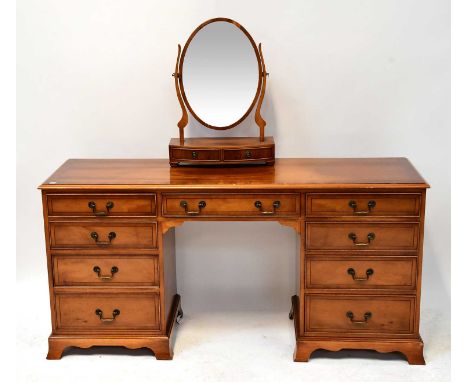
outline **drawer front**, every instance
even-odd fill
[[[404,216],[411,217],[418,217],[420,214],[420,207],[421,201],[420,194],[370,194],[322,193],[312,193],[307,195],[306,209],[307,216],[320,217],[355,216],[361,217],[372,216],[400,217]]]
[[[54,194],[48,195],[47,200],[48,214],[52,216],[96,216],[100,217],[109,216],[156,216],[156,194]]]
[[[170,217],[177,217],[194,216],[192,217],[227,216],[271,217],[280,216],[298,216],[300,213],[300,194],[163,194],[162,215]]]
[[[157,249],[157,223],[104,223],[82,222],[52,222],[49,224],[50,230],[51,249],[93,249],[102,250],[129,249]]]
[[[159,296],[157,293],[151,293],[139,294],[135,293],[121,294],[57,294],[56,298],[57,330],[89,330],[110,331],[122,329],[147,330],[160,330],[160,319]]]
[[[418,248],[419,224],[415,223],[314,223],[308,222],[306,225],[306,250],[354,250],[358,251],[369,250],[415,250]]]
[[[338,333],[342,336],[386,334],[412,334],[414,330],[415,296],[398,296],[394,297],[380,296],[362,296],[340,297],[313,295],[305,295],[305,331],[316,334],[325,333]]]
[[[395,288],[412,290],[416,288],[417,258],[403,258],[399,257],[381,258],[377,257],[361,258],[337,258],[307,257],[305,269],[306,271],[306,288],[338,288],[360,289],[373,288]]]
[[[182,149],[172,148],[171,150],[172,154],[172,158],[176,160],[201,161],[218,161],[221,159],[220,150],[198,149]]]
[[[54,282],[56,286],[63,286],[98,285],[104,286],[117,285],[148,285],[159,286],[158,256],[150,256],[146,257],[138,256],[110,256],[102,255],[100,256],[54,256]]]
[[[274,156],[273,152],[273,148],[269,148],[235,149],[223,149],[223,157],[224,161],[228,161],[251,160],[253,161],[258,160],[270,159]]]

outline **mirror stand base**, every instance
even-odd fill
[[[273,165],[275,160],[275,145],[273,137],[266,137],[262,143],[258,137],[231,137],[209,138],[186,138],[182,145],[179,138],[172,138],[169,144],[169,162],[172,167],[179,166],[195,165],[212,166],[247,165]]]

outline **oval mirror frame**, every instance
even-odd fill
[[[214,18],[206,21],[197,27],[192,33],[185,44],[180,57],[179,69],[180,77],[179,79],[180,83],[180,91],[185,104],[188,109],[195,119],[201,124],[209,128],[216,130],[225,130],[230,129],[240,124],[252,111],[259,98],[262,86],[262,63],[260,54],[255,42],[251,36],[243,26],[234,20],[226,18]],[[227,126],[214,126],[207,123],[198,116],[188,101],[185,91],[183,80],[183,71],[184,59],[188,48],[191,42],[200,30],[210,24],[215,23],[216,22],[227,22],[232,24],[242,31],[251,44],[257,59],[258,77],[257,89],[251,104],[245,113],[235,122]]]

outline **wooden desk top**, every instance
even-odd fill
[[[213,167],[170,167],[167,159],[69,159],[38,188],[46,190],[63,189],[147,189],[151,188],[166,189],[198,189],[290,189],[313,188],[405,188],[425,188],[430,187],[406,158],[279,158],[273,166]]]

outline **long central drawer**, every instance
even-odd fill
[[[271,194],[267,193],[257,194],[181,194],[176,193],[172,194],[164,194],[162,198],[162,215],[169,217],[208,217],[212,216],[253,217],[288,217],[300,215],[300,194],[289,193]]]

